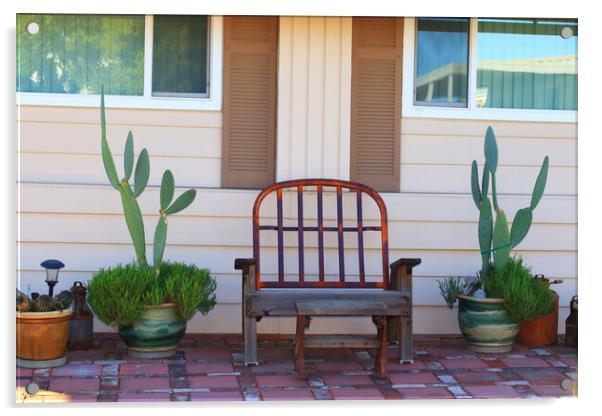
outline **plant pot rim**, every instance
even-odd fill
[[[173,308],[178,306],[176,304],[172,302],[167,302],[169,303],[164,303],[156,305],[145,305],[142,307],[146,310],[161,309]]]
[[[505,299],[501,298],[481,298],[473,297],[461,294],[458,294],[457,297],[458,298],[475,302],[493,304],[500,304],[505,302]]]
[[[41,312],[16,312],[16,317],[22,319],[29,319],[52,318],[56,318],[66,316],[73,314],[73,310],[64,309],[66,310],[55,311]]]

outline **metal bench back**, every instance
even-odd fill
[[[357,183],[347,181],[330,179],[302,179],[275,183],[263,189],[256,199],[253,210],[253,255],[256,263],[255,276],[257,289],[266,288],[380,288],[387,289],[389,275],[387,212],[384,202],[378,193],[370,187]],[[381,235],[382,267],[382,282],[367,282],[365,277],[363,233],[367,231],[379,231]],[[262,281],[260,267],[260,233],[264,230],[277,231],[278,281]],[[313,231],[318,232],[318,253],[319,281],[305,281],[304,246],[304,232]],[[336,232],[338,236],[338,253],[339,275],[338,281],[326,281],[324,270],[324,232]],[[285,280],[284,265],[284,232],[296,231],[298,235],[298,281]],[[359,282],[346,280],[345,267],[344,232],[356,232],[358,239]],[[304,226],[303,209],[303,189],[308,186],[317,188],[317,226]],[[284,226],[283,215],[283,193],[285,189],[297,190],[297,207],[298,217],[296,226]],[[323,197],[324,188],[336,188],[337,227],[324,227]],[[345,227],[343,221],[343,188],[356,193],[357,225],[353,227]],[[261,204],[271,192],[276,192],[277,214],[277,224],[260,224],[259,215]],[[380,212],[380,226],[364,226],[362,212],[362,194],[367,194],[376,204]]]

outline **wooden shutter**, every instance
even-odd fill
[[[277,82],[276,78],[277,56],[278,18],[270,16],[225,16],[224,22],[223,132],[222,143],[222,187],[249,188],[261,188],[274,182]]]
[[[400,152],[402,69],[402,35],[403,22],[402,18],[384,17],[354,17],[352,27],[352,69],[351,92],[351,180],[371,186],[379,191],[392,192],[400,192]]]

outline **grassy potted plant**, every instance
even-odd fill
[[[519,329],[519,324],[542,314],[548,313],[553,304],[551,291],[535,280],[528,267],[524,265],[522,259],[510,256],[512,248],[516,247],[526,236],[531,226],[533,213],[543,194],[546,184],[549,160],[545,157],[536,181],[529,206],[518,210],[510,228],[504,211],[498,204],[496,184],[496,173],[498,162],[498,148],[493,130],[490,126],[486,132],[484,148],[485,161],[481,186],[479,184],[477,161],[472,161],[471,185],[472,197],[479,211],[478,236],[482,261],[482,267],[476,280],[453,278],[439,282],[441,292],[448,305],[452,307],[457,298],[459,302],[458,319],[460,328],[471,348],[476,351],[501,352],[510,350]],[[488,191],[491,182],[492,200],[489,199]]]
[[[150,171],[149,157],[146,148],[141,151],[134,170],[134,145],[132,133],[128,134],[124,154],[124,177],[120,181],[107,141],[104,96],[101,92],[101,146],[103,163],[110,183],[120,194],[126,223],[133,243],[137,259],[134,263],[102,269],[94,275],[88,286],[88,303],[100,320],[117,329],[128,348],[130,355],[139,358],[153,358],[166,357],[173,354],[185,332],[187,321],[198,311],[206,315],[214,306],[216,282],[207,269],[181,263],[163,261],[168,225],[168,217],[185,209],[194,201],[196,194],[194,189],[187,190],[174,200],[174,177],[170,170],[164,171],[160,189],[160,209],[153,242],[153,264],[149,265],[146,255],[146,240],[142,215],[137,199],[146,188]],[[133,188],[129,181],[133,172],[134,179]]]
[[[45,368],[63,365],[66,361],[64,354],[68,339],[70,318],[73,312],[69,308],[72,301],[72,293],[65,290],[55,296],[34,294],[30,296],[16,289],[16,346],[17,366],[31,368]]]

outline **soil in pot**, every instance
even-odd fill
[[[151,359],[152,358],[163,358],[171,356],[175,353],[178,346],[185,333],[187,321],[182,319],[175,304],[171,303],[145,307],[145,311],[141,319],[133,325],[119,328],[119,334],[128,347],[128,353],[131,357]]]
[[[70,318],[73,312],[69,310],[62,311],[42,312],[16,312],[16,353],[18,366],[28,368],[46,368],[59,366],[65,364],[66,360],[64,355],[68,338]]]
[[[515,338],[519,329],[519,325],[510,319],[505,309],[503,299],[493,298],[476,298],[462,295],[458,295],[459,304],[458,317],[459,326],[471,350],[479,352],[488,352],[493,353],[510,351]]]

